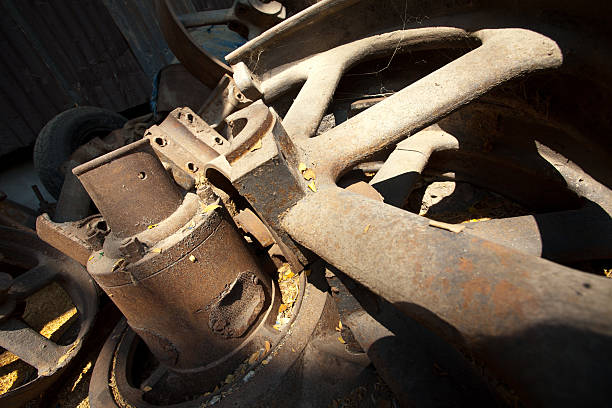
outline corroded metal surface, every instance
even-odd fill
[[[604,380],[612,375],[608,360],[612,358],[611,285],[606,278],[574,270],[530,254],[545,256],[543,230],[561,216],[579,237],[576,220],[592,218],[602,233],[607,234],[611,204],[610,179],[604,170],[609,154],[594,152],[592,161],[571,147],[586,145],[574,126],[590,130],[572,98],[561,92],[575,73],[563,28],[550,29],[540,14],[547,1],[529,5],[526,22],[474,4],[429,2],[420,13],[430,13],[426,20],[408,20],[414,2],[327,0],[284,21],[227,57],[234,70],[233,79],[214,74],[216,91],[198,113],[213,120],[214,129],[191,110],[178,108],[163,124],[150,130],[147,141],[86,165],[87,171],[102,171],[84,183],[111,227],[103,252],[89,261],[89,270],[127,316],[131,329],[108,347],[120,356],[112,370],[120,395],[145,407],[147,395],[162,404],[174,403],[182,392],[197,405],[202,391],[228,367],[258,347],[246,333],[264,333],[273,319],[275,286],[253,259],[230,216],[248,210],[255,219],[238,223],[257,238],[287,273],[298,273],[320,258],[444,339],[510,387],[524,403],[534,405],[604,405],[610,397]],[[454,180],[466,179],[540,210],[563,212],[472,226],[443,224],[406,211],[400,208],[428,169]],[[342,81],[350,77],[386,75],[393,59],[415,52],[433,58],[436,52],[451,52],[452,57],[402,82],[385,95],[354,95],[354,104],[337,97]],[[126,163],[107,180],[103,169],[151,142],[166,165],[162,166],[148,147],[146,156],[161,172],[150,190],[134,188],[116,193],[127,204],[131,193],[139,206],[128,205],[123,214],[112,198],[115,189],[137,183],[138,162]],[[136,344],[135,331],[162,365],[136,389],[127,378]],[[600,246],[588,244],[585,260],[608,258],[608,239]],[[108,394],[108,354],[94,396]],[[254,396],[245,392],[242,398],[220,392],[209,401],[242,402]],[[562,261],[581,259],[563,249],[552,258]],[[311,350],[326,350],[326,335],[312,341]],[[384,62],[373,71],[354,71],[372,60]],[[360,165],[377,176],[348,177]],[[314,316],[322,321],[337,319],[336,312],[328,311]],[[512,242],[534,234],[537,227],[541,234],[518,247]],[[504,235],[502,229],[514,221],[520,231]],[[557,104],[541,106],[539,90]],[[275,333],[270,343],[281,344],[283,334]],[[178,192],[174,182],[198,194]],[[239,342],[235,336],[243,336],[244,348],[234,354]],[[536,88],[535,102],[522,96]],[[225,207],[220,205],[210,189],[222,196]],[[349,112],[337,112],[342,101]],[[576,121],[560,125],[565,116]],[[162,169],[171,169],[174,181]]]
[[[53,383],[79,352],[94,322],[98,307],[98,294],[94,283],[79,264],[44,243],[32,232],[4,227],[0,227],[0,250],[5,267],[10,266],[16,270],[23,269],[21,274],[14,273],[2,275],[11,279],[5,284],[0,297],[0,348],[11,352],[38,370],[37,375],[30,381],[0,396],[0,403],[4,406],[19,406],[38,396]],[[59,344],[48,339],[27,325],[20,317],[26,298],[53,282],[59,283],[66,291],[75,305],[79,315],[79,328],[76,337],[68,344]]]

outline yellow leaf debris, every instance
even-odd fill
[[[314,180],[312,181],[307,185],[313,192],[317,192],[317,190]]]
[[[111,268],[112,273],[113,272],[119,269],[124,265],[125,261],[125,259],[124,258],[120,258],[115,262]]]
[[[368,232],[371,226],[370,224],[367,224],[364,228],[363,232],[366,233]]]
[[[146,392],[148,392],[152,390],[152,387],[151,387],[147,385],[143,387],[143,391]]]
[[[260,354],[260,351],[258,350],[251,355],[248,360],[248,364],[252,364],[256,362],[259,358]]]
[[[148,225],[147,229],[152,229],[158,226],[158,224],[150,224],[152,225]]]
[[[285,304],[281,304],[279,307],[278,313],[282,313],[283,312],[287,309],[287,305]]]
[[[197,259],[196,258],[194,255],[190,255],[189,258],[190,261],[192,262],[196,262]]]
[[[269,362],[269,360],[267,359],[263,360],[262,363],[263,365],[267,365]]]
[[[309,180],[314,180],[316,179],[316,175],[314,171],[311,169],[306,169],[306,170],[302,172],[304,179]]]
[[[216,204],[212,204],[208,205],[203,208],[203,212],[206,213],[214,211],[216,209],[221,207],[220,205]]]
[[[257,150],[262,148],[262,140],[260,139],[251,147],[250,152]]]
[[[488,221],[492,219],[488,217],[483,217],[485,218],[476,218],[461,222],[464,223],[472,223],[484,221]]]
[[[347,342],[341,337],[343,336],[340,336],[337,338],[340,343],[344,344]]]
[[[157,253],[161,253],[162,251],[162,249],[160,248],[152,248],[150,252]]]
[[[88,261],[92,261],[90,260],[94,259],[94,257],[92,254],[88,259]]]
[[[225,384],[229,384],[234,381],[234,376],[231,374],[227,375],[227,376],[224,381]]]
[[[612,278],[612,268],[610,269],[605,269],[603,270],[606,277],[608,278]]]
[[[301,172],[303,172],[307,169],[306,164],[301,162],[298,166],[298,170]]]
[[[265,352],[266,354],[270,351],[271,347],[271,346],[270,342],[266,340],[265,343]]]

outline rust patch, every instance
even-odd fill
[[[475,298],[478,295],[482,295],[488,298],[488,297],[491,292],[491,285],[488,279],[480,277],[478,277],[464,283],[462,286],[463,302],[463,309],[467,309],[473,305],[471,304],[477,303],[480,307],[482,302]]]
[[[459,267],[458,267],[460,271],[469,273],[473,272],[474,268],[474,264],[471,260],[466,258],[460,257],[459,260]]]
[[[512,315],[512,318],[518,320],[524,320],[526,307],[532,308],[534,296],[531,292],[517,286],[506,280],[503,280],[497,284],[496,284],[491,295],[491,301],[495,317],[501,318],[505,316]]]

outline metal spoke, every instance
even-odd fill
[[[612,284],[605,278],[576,271],[540,258],[523,254],[463,232],[456,233],[432,226],[426,218],[335,188],[327,188],[304,199],[289,211],[283,221],[283,226],[295,240],[394,305],[401,311],[429,328],[451,343],[475,355],[499,374],[504,381],[539,403],[550,397],[549,388],[562,386],[582,392],[590,387],[587,380],[579,380],[572,374],[576,367],[584,367],[585,372],[598,371],[599,361],[591,356],[612,356],[612,303]],[[340,240],[337,236],[352,236],[353,240]]]
[[[50,263],[43,263],[29,270],[14,278],[9,294],[17,298],[22,299],[36,292],[51,283],[59,273],[57,269]]]
[[[0,346],[14,354],[24,361],[38,370],[38,375],[46,375],[52,372],[62,362],[61,359],[67,348],[58,345],[40,334],[21,321],[16,319],[10,319],[0,325]]]
[[[351,167],[373,153],[408,136],[418,130],[436,121],[502,83],[522,75],[539,70],[558,67],[562,62],[562,54],[556,43],[547,37],[531,31],[519,29],[481,30],[473,34],[482,41],[482,45],[384,100],[376,105],[321,135],[308,141],[307,148],[316,159],[318,172],[330,172],[333,180],[346,168]],[[394,117],[393,121],[380,121],[380,117]]]

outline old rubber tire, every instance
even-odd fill
[[[100,108],[83,106],[70,109],[59,114],[49,121],[40,132],[35,143],[33,158],[35,168],[41,181],[50,194],[57,199],[63,185],[64,175],[59,168],[78,147],[97,136],[104,136],[111,131],[122,127],[128,119],[112,111]]]

